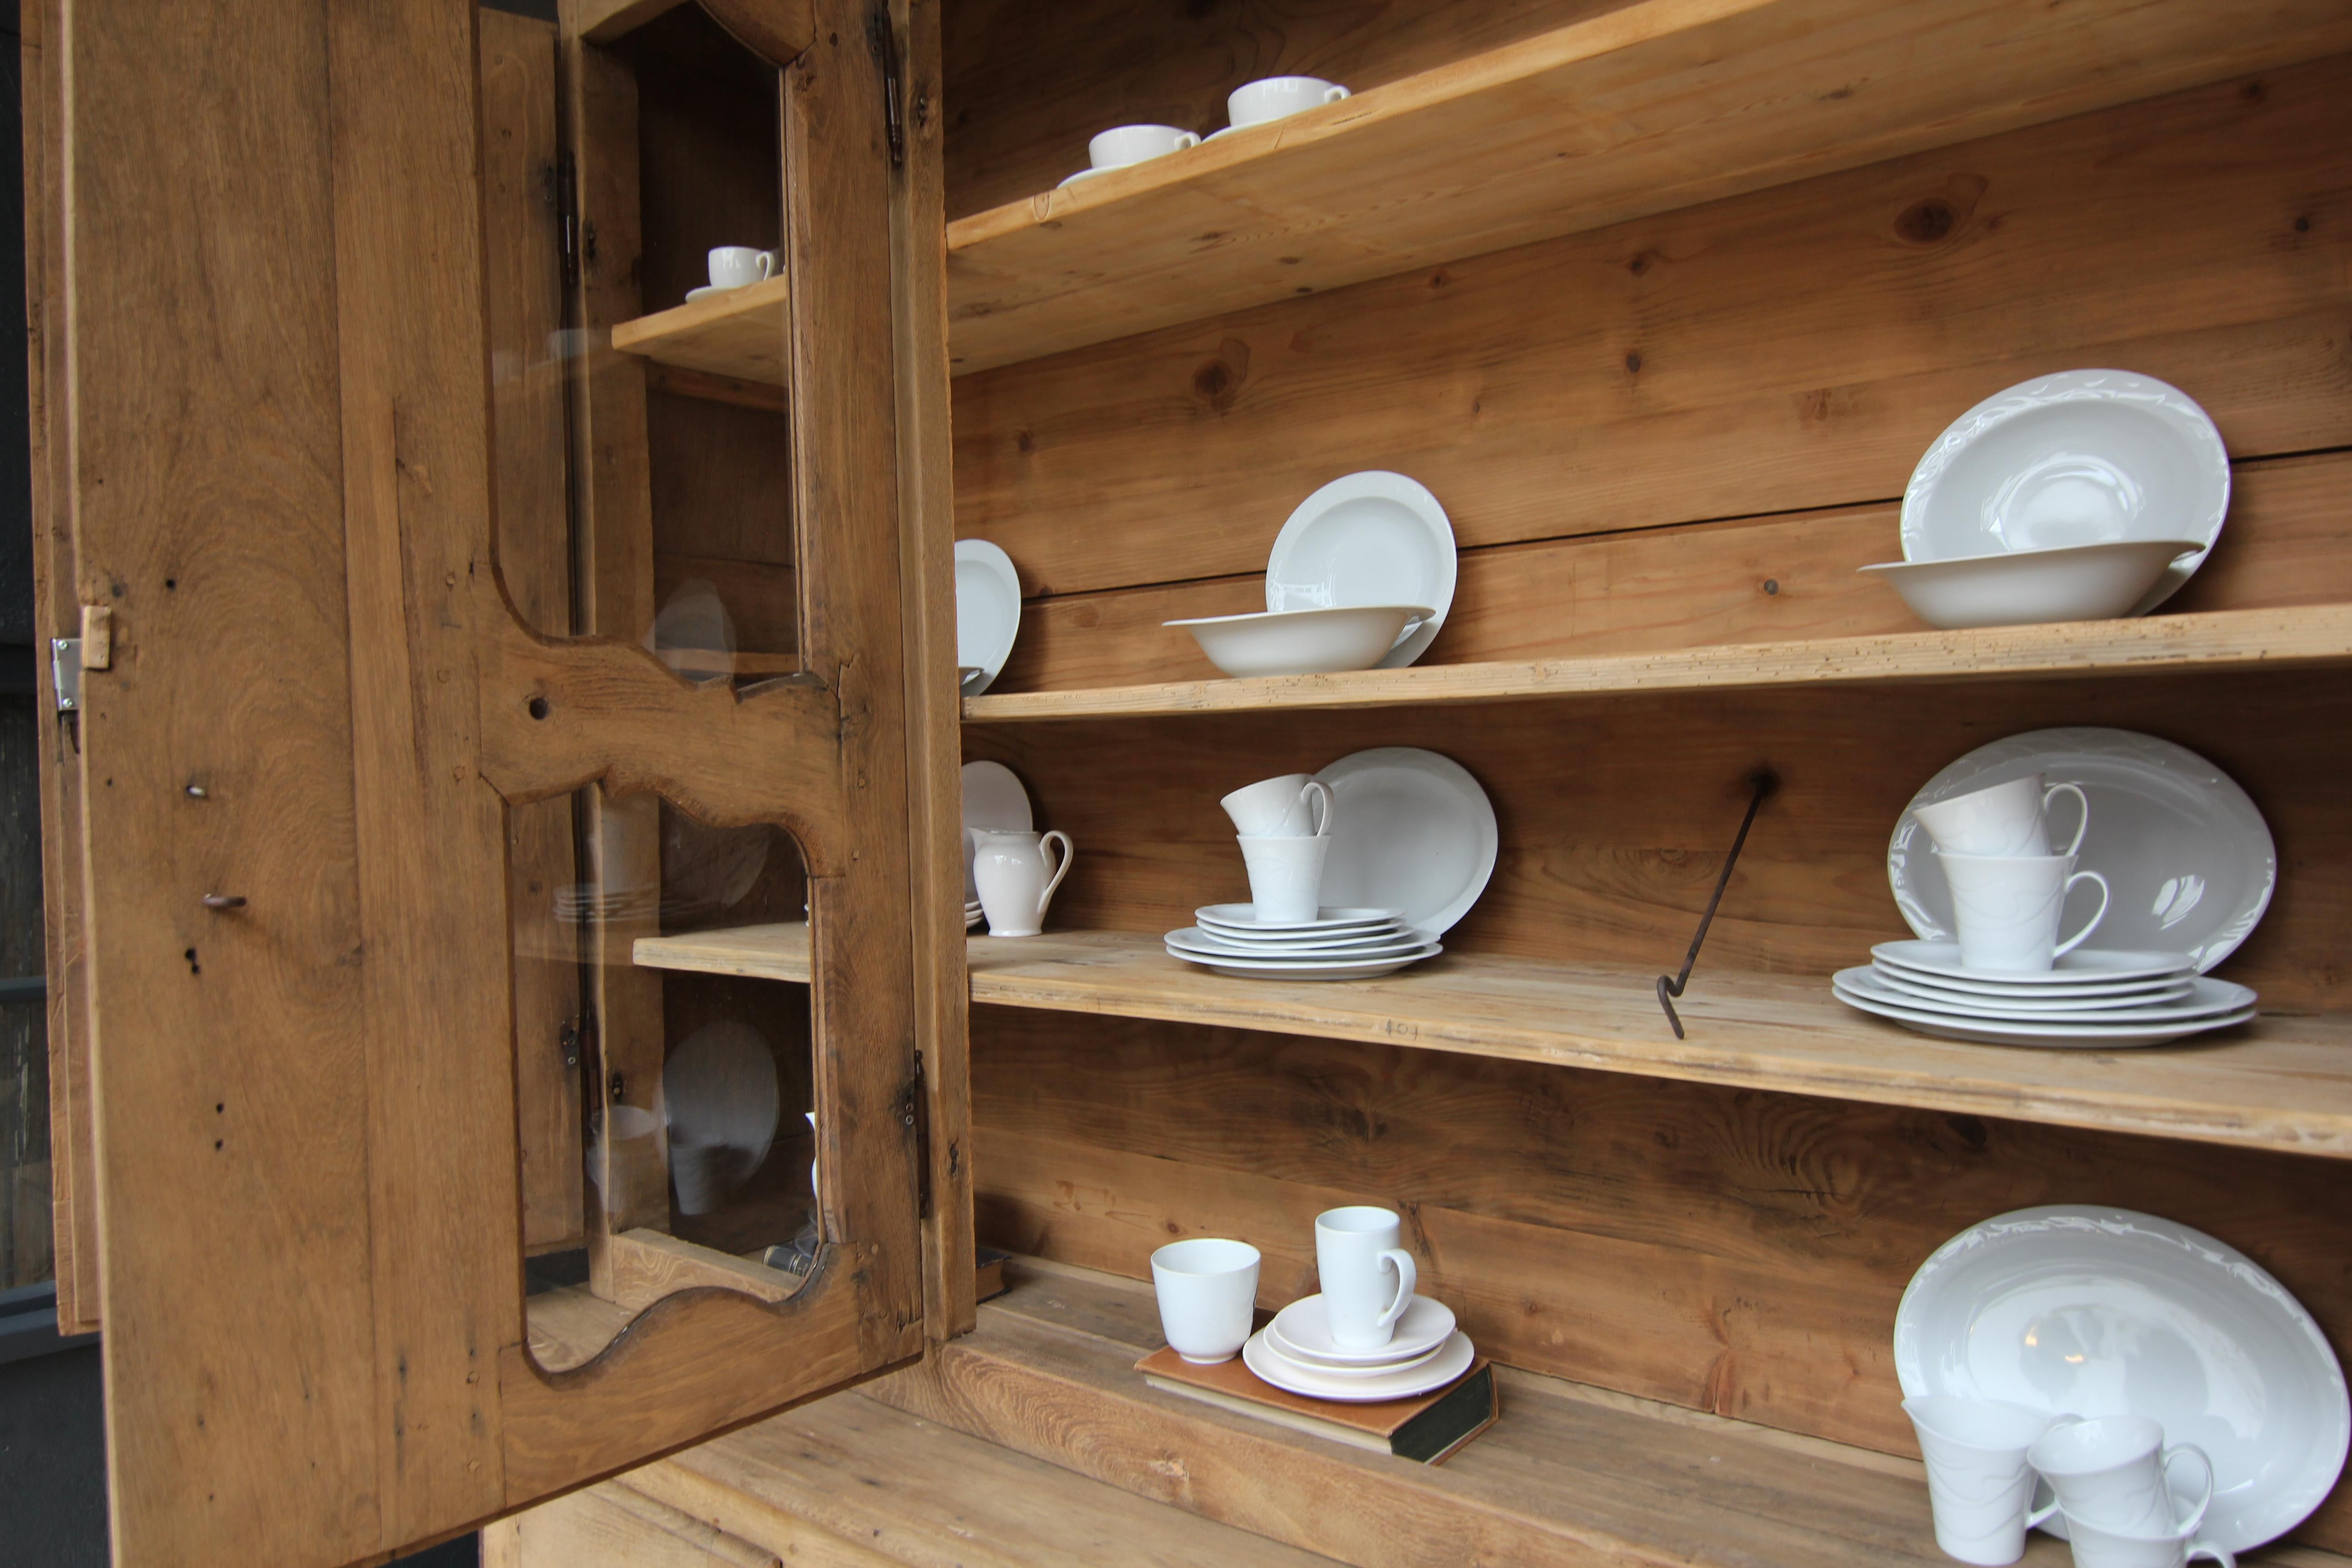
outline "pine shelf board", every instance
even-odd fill
[[[614,325],[612,347],[667,366],[777,387],[786,384],[784,356],[788,279],[781,276]]]
[[[960,374],[1808,178],[2352,48],[2352,16],[2328,0],[2269,0],[2256,14],[2204,0],[1637,0],[1557,30],[1363,91],[1341,102],[956,220],[948,226],[950,368]]]
[[[973,1003],[1146,1018],[1452,1051],[1599,1070],[2352,1159],[2352,1016],[2268,1016],[2210,1043],[2111,1052],[1985,1047],[1931,1039],[1849,1009],[1831,997],[1825,978],[1700,970],[1678,1007],[1690,1037],[1675,1041],[1656,1003],[1653,973],[1455,952],[1379,980],[1339,984],[1232,980],[1168,957],[1157,935],[1075,931],[1018,940],[976,936],[968,942]],[[808,928],[796,922],[640,940],[634,950],[639,965],[807,983]]]
[[[1701,647],[1649,653],[1366,670],[1340,674],[1188,681],[1067,690],[986,694],[962,700],[967,723],[1475,702],[1560,696],[1900,681],[1923,682],[2125,673],[2179,673],[2260,666],[2274,668],[2352,663],[2352,604],[2273,609],[2222,611],[2116,620]]]

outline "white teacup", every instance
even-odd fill
[[[2237,1568],[2231,1552],[2211,1542],[2196,1539],[2198,1525],[2180,1525],[2153,1535],[2137,1535],[2107,1530],[2068,1514],[2065,1519],[2075,1568],[2183,1568],[2191,1558],[2205,1558],[2229,1568]]]
[[[736,289],[764,280],[773,275],[776,266],[776,252],[740,246],[722,246],[709,250],[708,260],[711,286],[721,289]]]
[[[2074,838],[2059,855],[2077,854],[2088,824],[2088,801],[2079,785],[2065,782],[2046,785],[2042,775],[2036,773],[1918,807],[1914,812],[1940,850],[1951,854],[1988,857],[2044,857],[2052,854],[2045,816],[2050,798],[2063,793],[2073,795],[2079,809]]]
[[[1247,866],[1255,920],[1262,922],[1291,922],[1311,921],[1318,916],[1324,871],[1332,840],[1328,837],[1241,837],[1239,840]]]
[[[1349,89],[1318,79],[1302,76],[1264,78],[1234,89],[1228,97],[1229,122],[1236,128],[1263,123],[1350,97]]]
[[[1039,935],[1044,914],[1070,866],[1074,852],[1069,836],[1057,830],[1045,832],[974,829],[973,876],[992,936],[1021,937]],[[1059,863],[1049,871],[1044,846],[1055,841],[1060,847]]]
[[[1163,1332],[1170,1345],[1187,1362],[1210,1364],[1230,1361],[1251,1336],[1261,1255],[1256,1247],[1235,1240],[1195,1237],[1157,1248],[1150,1260]]]
[[[1401,1218],[1395,1212],[1373,1206],[1349,1206],[1324,1212],[1315,1221],[1318,1281],[1331,1338],[1345,1351],[1375,1351],[1391,1341],[1394,1324],[1411,1304],[1418,1278],[1413,1258],[1401,1247]]]
[[[1937,1544],[1945,1553],[1965,1563],[1992,1568],[2018,1562],[2024,1551],[2027,1512],[2037,1480],[2026,1453],[2051,1427],[2055,1417],[2025,1406],[2000,1401],[1936,1396],[1906,1399],[1903,1407],[1913,1422],[1926,1462]]]
[[[2159,1538],[2182,1530],[2191,1536],[2203,1520],[2214,1489],[2214,1471],[2205,1451],[2190,1444],[2165,1446],[2161,1424],[2145,1416],[2117,1415],[2055,1426],[2030,1447],[2026,1459],[2050,1485],[2057,1500],[2032,1515],[2034,1524],[2063,1510],[2071,1527],[2078,1520],[2125,1537]],[[2185,1508],[2175,1498],[2168,1479],[2176,1459],[2191,1458],[2202,1474],[2201,1488]]]
[[[2076,870],[2074,856],[1977,857],[1938,852],[1937,857],[1951,889],[1960,958],[1966,969],[1996,973],[2049,972],[2057,957],[2074,950],[2096,930],[2109,906],[2109,886],[2098,871]],[[2061,942],[2058,934],[2067,893],[2084,880],[2098,886],[2101,900],[2098,910],[2077,932]]]
[[[1330,833],[1334,798],[1328,785],[1304,773],[1291,773],[1265,780],[1229,794],[1219,802],[1241,835],[1248,837],[1319,837]],[[1313,808],[1319,799],[1320,813]]]
[[[1201,139],[1196,132],[1162,125],[1142,124],[1111,128],[1090,138],[1088,147],[1090,164],[1097,170],[1125,167],[1198,145]]]

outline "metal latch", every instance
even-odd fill
[[[57,710],[61,712],[79,711],[81,690],[82,662],[80,638],[51,638],[53,688],[56,695]]]

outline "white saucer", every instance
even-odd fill
[[[1934,979],[1994,994],[2104,982],[2114,984],[2159,982],[2186,977],[2194,971],[2186,956],[2176,952],[2082,948],[2058,958],[2049,972],[2000,973],[1968,969],[1961,963],[1957,942],[1906,941],[1878,943],[1871,951],[1873,959],[1883,965],[1925,974]]]
[[[1346,1403],[1378,1403],[1417,1396],[1445,1387],[1467,1372],[1476,1357],[1468,1337],[1456,1332],[1429,1362],[1386,1376],[1358,1378],[1337,1377],[1315,1371],[1273,1351],[1263,1330],[1246,1342],[1242,1352],[1245,1366],[1264,1382],[1306,1397]]]
[[[2087,995],[2056,994],[2021,988],[1999,994],[1949,987],[1925,980],[1913,973],[1876,965],[1869,971],[1879,984],[1901,996],[1914,999],[1924,1007],[2042,1015],[2091,1014],[2177,1003],[2192,995],[2195,984],[2191,978],[2153,983],[2144,989],[2134,988]]]
[[[1361,751],[1332,763],[1315,776],[1333,792],[1333,841],[1325,870],[1323,894],[1337,902],[1399,909],[1406,923],[1433,938],[1441,936],[1466,914],[1488,883],[1498,858],[1499,832],[1492,804],[1474,776],[1447,756],[1420,748],[1394,747]]]
[[[1197,922],[1203,928],[1230,928],[1247,934],[1272,932],[1319,932],[1378,929],[1394,924],[1402,919],[1402,911],[1392,908],[1327,906],[1319,910],[1317,920],[1299,921],[1260,921],[1255,919],[1254,904],[1222,904],[1202,907],[1194,911]]]
[[[1444,1352],[1446,1341],[1421,1353],[1395,1362],[1361,1366],[1344,1366],[1318,1364],[1304,1360],[1269,1328],[1265,1336],[1266,1349],[1289,1366],[1313,1376],[1348,1379],[1351,1380],[1388,1376],[1413,1371],[1426,1365]]]
[[[1323,981],[1361,980],[1381,976],[1442,953],[1442,946],[1433,942],[1405,955],[1358,963],[1294,959],[1255,961],[1209,956],[1168,946],[1169,956],[1209,967],[1215,973],[1232,977],[1274,980]]]
[[[1003,549],[983,539],[957,540],[953,548],[956,575],[958,668],[977,667],[984,675],[961,686],[961,696],[976,696],[985,691],[999,675],[1018,635],[1023,601],[1017,572]]]
[[[2257,994],[2243,985],[2199,976],[2188,994],[2143,1002],[2129,998],[2104,1009],[2084,1013],[2075,999],[2061,999],[2061,1011],[2035,999],[2011,1000],[1973,996],[1922,998],[1896,988],[1887,976],[1867,967],[1842,970],[1832,978],[1834,985],[1893,1006],[1976,1023],[2049,1026],[2195,1024],[2252,1008]]]
[[[2121,1049],[2156,1046],[2251,1021],[2257,1016],[2253,1007],[2219,1016],[2170,1024],[2088,1025],[2052,1019],[2010,1022],[1988,1019],[1964,1019],[1885,1002],[1833,982],[1833,995],[1850,1006],[1895,1022],[1931,1037],[1973,1043],[2065,1048]]]
[[[1265,581],[1266,608],[1272,612],[1373,605],[1432,605],[1433,613],[1391,648],[1375,668],[1411,666],[1427,649],[1442,627],[1454,592],[1457,567],[1455,541],[1447,515],[1426,488],[1401,474],[1375,469],[1344,476],[1318,489],[1295,509],[1279,533],[1270,554]]]
[[[713,285],[706,285],[689,289],[685,297],[686,302],[694,302],[717,294],[734,291],[734,287],[745,287],[749,286],[735,286],[724,287]]]
[[[1385,927],[1330,933],[1277,933],[1267,936],[1252,935],[1220,927],[1193,927],[1202,944],[1253,957],[1279,957],[1295,953],[1311,956],[1332,956],[1343,953],[1362,953],[1403,942],[1426,943],[1428,936],[1399,924]]]
[[[1294,964],[1361,963],[1416,954],[1432,944],[1418,932],[1407,932],[1370,945],[1306,947],[1269,947],[1219,940],[1215,934],[1193,926],[1166,932],[1163,939],[1171,949],[1206,959],[1275,962]]]
[[[1089,167],[1081,170],[1068,176],[1057,183],[1057,188],[1068,186],[1113,171],[1106,169]]]
[[[1320,1294],[1297,1300],[1280,1310],[1267,1328],[1292,1358],[1312,1365],[1370,1366],[1415,1357],[1444,1345],[1458,1326],[1453,1310],[1442,1302],[1416,1293],[1402,1314],[1387,1344],[1366,1352],[1341,1347],[1331,1337]]]

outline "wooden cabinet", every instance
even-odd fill
[[[504,1562],[1096,1562],[1153,1540],[1160,1562],[1937,1562],[1888,1344],[1903,1284],[1944,1237],[2006,1208],[2091,1201],[2163,1213],[2250,1253],[2352,1346],[2352,1004],[2337,947],[2352,898],[2352,817],[2344,806],[2352,539],[2352,10],[2335,0],[2224,7],[2182,0],[1662,0],[1139,6],[568,0],[557,26],[465,5],[186,5],[136,34],[53,6],[26,31],[43,613],[91,666],[47,758],[62,1306],[107,1334],[121,1561],[357,1563],[600,1483],[492,1534]],[[2262,807],[2280,848],[2278,897],[2224,973],[2260,990],[2265,1016],[2213,1044],[2103,1055],[1930,1041],[1841,1007],[1826,977],[1902,928],[1884,875],[1887,827],[1921,781],[1983,741],[2058,723],[2145,729],[2213,758]],[[2212,412],[2233,459],[2222,542],[2164,614],[2129,621],[1930,633],[1859,565],[1890,558],[1910,466],[1956,413],[2026,376],[2090,364],[2160,375]],[[1265,1250],[1263,1306],[1312,1289],[1311,1216],[1348,1200],[1398,1207],[1424,1281],[1507,1372],[1500,1426],[1439,1470],[1331,1449],[1153,1394],[1126,1371],[1155,1335],[1145,1259],[1172,1236],[1243,1235]],[[1244,983],[1178,966],[1157,935],[1244,886],[1218,795],[1372,745],[1427,745],[1460,761],[1496,804],[1502,858],[1442,961],[1361,984]],[[1405,470],[1444,501],[1461,546],[1457,597],[1430,655],[1410,669],[1231,681],[1164,620],[1257,608],[1267,547],[1292,505],[1339,473]],[[953,908],[962,759],[1007,763],[1078,854],[1042,938],[962,938]],[[1347,102],[1067,187],[1089,132],[1129,120],[1214,129],[1229,88],[1294,69],[1349,82]],[[679,1106],[715,1028],[761,1037],[779,1115],[758,1170],[730,1174]],[[986,696],[955,697],[952,540],[1002,544],[1027,596],[1019,645]],[[1690,941],[1760,764],[1777,772],[1673,1033],[1652,991]],[[778,249],[773,280],[688,300],[717,244]],[[2352,1500],[2338,1491],[2274,1561],[2352,1552]],[[974,1310],[973,1237],[1022,1255],[1010,1297]]]

